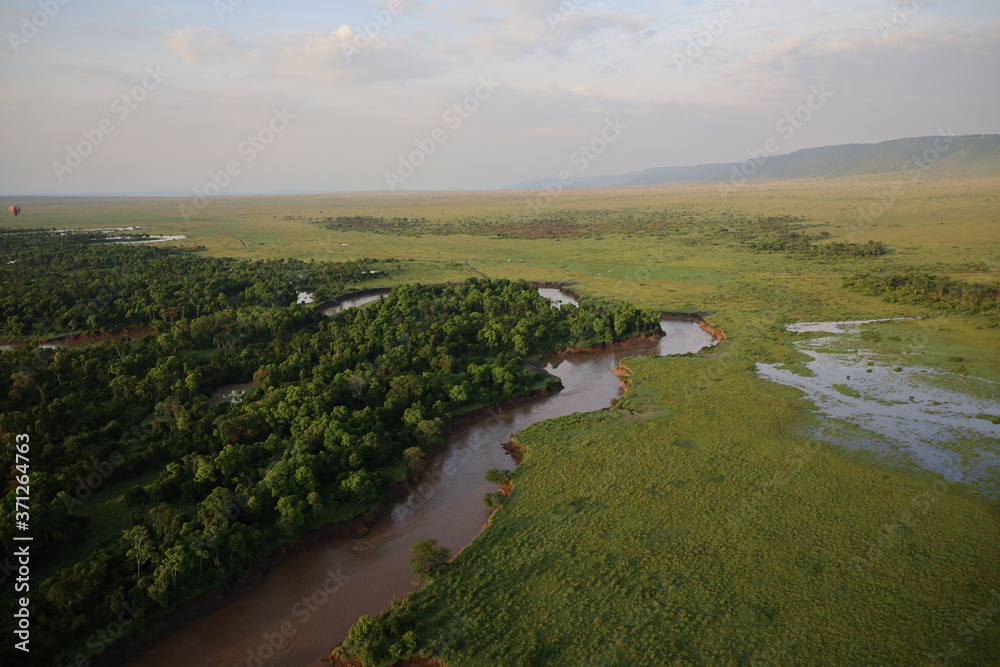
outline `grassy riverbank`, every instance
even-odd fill
[[[571,282],[582,297],[623,298],[637,306],[669,311],[701,311],[728,336],[724,345],[691,357],[629,360],[631,389],[618,410],[552,420],[517,434],[528,455],[515,474],[513,494],[480,537],[443,573],[369,629],[381,664],[411,653],[439,657],[445,665],[516,664],[942,664],[989,664],[1000,660],[1000,509],[968,487],[835,442],[864,442],[872,434],[857,426],[821,417],[798,391],[760,379],[755,364],[763,361],[805,373],[805,360],[783,326],[789,322],[923,316],[929,319],[872,325],[866,344],[899,367],[920,363],[993,381],[1000,379],[996,330],[982,317],[867,296],[842,288],[844,276],[915,269],[973,282],[997,281],[996,179],[915,183],[868,223],[859,224],[859,207],[867,211],[891,182],[778,183],[745,187],[723,200],[713,188],[639,188],[562,193],[545,215],[576,228],[571,238],[524,238],[525,230],[484,234],[484,221],[525,214],[525,193],[422,193],[218,199],[202,221],[178,222],[175,201],[150,201],[139,220],[115,203],[100,224],[151,224],[150,233],[184,233],[211,256],[347,259],[365,256],[400,260],[399,269],[370,283],[461,281],[478,270],[490,276]],[[755,250],[745,240],[804,233],[812,244],[882,242],[887,255],[834,257]],[[360,215],[414,220],[401,230],[329,229],[324,218]],[[45,215],[65,225],[66,209],[39,201],[37,226]]]
[[[411,651],[453,665],[502,664],[923,664],[983,664],[995,661],[1000,629],[1000,510],[964,485],[835,442],[862,442],[872,435],[859,427],[816,415],[798,392],[757,377],[756,362],[781,363],[801,371],[805,360],[782,325],[794,321],[934,315],[930,320],[876,324],[867,343],[896,363],[924,363],[989,379],[997,378],[996,333],[980,316],[945,313],[843,291],[840,278],[855,271],[921,268],[979,281],[995,279],[985,211],[962,221],[938,202],[955,240],[984,239],[985,244],[946,248],[937,222],[908,209],[891,211],[861,236],[896,243],[887,257],[820,262],[745,250],[706,221],[664,240],[636,237],[606,235],[592,249],[587,238],[573,244],[578,263],[556,266],[548,279],[577,279],[581,295],[627,294],[636,305],[708,311],[730,340],[715,350],[689,358],[633,360],[626,410],[570,417],[534,426],[517,435],[528,456],[515,475],[514,493],[483,534],[458,557],[450,569],[388,614],[374,630],[382,663]],[[528,267],[487,260],[478,265],[488,273],[526,272]],[[847,225],[832,225],[833,237],[846,240]],[[612,259],[598,252],[597,245],[616,249]],[[782,211],[798,212],[786,197]]]
[[[631,388],[626,398],[633,410],[572,416],[535,425],[517,436],[528,456],[514,474],[514,492],[483,533],[450,568],[389,615],[384,627],[416,632],[418,651],[452,665],[505,664],[921,664],[932,655],[959,648],[952,664],[986,664],[996,660],[1000,623],[970,631],[969,620],[1000,607],[1000,555],[997,506],[935,476],[879,464],[875,457],[824,443],[823,428],[836,428],[805,411],[794,391],[756,378],[735,345],[727,344],[693,358],[630,359]]]

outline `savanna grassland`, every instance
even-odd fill
[[[481,536],[429,584],[393,609],[378,625],[359,624],[351,636],[373,662],[384,662],[408,644],[448,665],[517,664],[660,665],[677,664],[924,664],[928,656],[956,649],[952,664],[989,665],[996,657],[996,627],[970,633],[966,620],[997,604],[997,509],[956,486],[827,446],[815,418],[806,413],[791,390],[755,379],[725,347],[692,358],[632,360],[627,410],[567,417],[535,425],[516,437],[526,456],[514,474],[514,491]]]
[[[484,532],[445,569],[379,619],[363,618],[345,645],[368,664],[387,664],[410,655],[434,656],[447,665],[518,664],[996,664],[1000,657],[1000,515],[996,500],[907,464],[831,444],[852,427],[822,416],[797,391],[758,378],[758,361],[800,367],[804,358],[783,326],[790,322],[920,316],[926,319],[871,325],[887,347],[907,341],[908,361],[1000,382],[1000,332],[984,303],[932,302],[903,292],[868,294],[845,287],[845,279],[860,275],[946,275],[959,282],[990,283],[1000,279],[1000,181],[992,179],[930,181],[842,180],[751,184],[723,196],[715,186],[647,187],[562,192],[553,197],[526,192],[350,194],[218,198],[196,220],[183,221],[176,200],[24,200],[17,224],[36,228],[142,226],[151,234],[186,234],[184,245],[212,257],[399,261],[399,269],[365,280],[364,286],[463,281],[476,269],[489,277],[570,282],[583,297],[628,299],[635,307],[700,313],[726,333],[726,342],[696,355],[628,360],[627,393],[614,409],[540,423],[516,435],[525,457],[513,475],[513,489]]]
[[[732,252],[732,239],[708,238],[705,231],[725,227],[730,219],[791,215],[802,219],[806,230],[830,233],[829,242],[880,240],[894,249],[883,266],[914,266],[945,272],[956,278],[983,280],[991,275],[976,269],[1000,264],[1000,237],[995,233],[1000,220],[996,179],[919,181],[839,180],[749,184],[723,196],[716,186],[658,186],[568,191],[555,194],[516,191],[372,193],[222,197],[211,199],[200,217],[185,222],[178,207],[189,200],[170,198],[26,199],[16,225],[28,227],[116,227],[137,224],[150,234],[185,234],[190,244],[204,245],[207,255],[258,259],[281,258],[340,260],[365,257],[411,259],[420,263],[398,279],[429,281],[468,277],[466,259],[493,277],[575,281],[595,293],[619,291],[625,285],[635,285],[635,297],[669,309],[701,309],[743,299],[743,281],[805,298],[823,291],[825,304],[809,303],[810,307],[858,309],[857,299],[847,299],[828,282],[862,266],[783,262],[772,256]],[[495,234],[467,233],[471,226],[463,221],[498,221],[504,225],[534,226],[552,219],[569,221],[581,231],[559,238],[499,237]],[[315,223],[352,215],[412,221],[402,230],[377,232],[328,228]],[[626,216],[662,215],[652,225],[620,225]],[[887,310],[871,302],[864,302],[877,314]],[[869,219],[859,219],[859,209],[871,211]],[[736,288],[739,299],[726,295]]]

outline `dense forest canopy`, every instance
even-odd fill
[[[343,292],[345,285],[362,281],[373,262],[365,259],[341,264],[308,262],[291,259],[254,262],[200,257],[190,253],[158,247],[110,243],[103,232],[83,232],[60,235],[47,231],[0,230],[0,338],[19,338],[80,331],[91,333],[188,319],[228,310],[234,306],[262,306],[287,305],[296,301],[298,291],[311,291],[320,302]]]
[[[527,283],[473,278],[454,286],[402,285],[381,301],[328,318],[296,302],[293,293],[308,278],[331,288],[360,280],[370,261],[335,264],[214,260],[160,248],[87,243],[87,236],[7,235],[16,264],[7,265],[0,308],[18,318],[24,299],[50,294],[19,322],[36,330],[84,308],[118,279],[128,285],[104,300],[103,325],[156,326],[156,335],[55,349],[32,346],[0,353],[0,433],[6,443],[22,433],[31,435],[31,531],[39,548],[33,560],[32,612],[38,632],[32,644],[33,657],[54,662],[72,660],[96,630],[115,620],[125,607],[146,609],[137,627],[180,602],[223,583],[251,562],[309,529],[376,503],[391,484],[405,477],[409,460],[429,454],[446,434],[455,413],[508,399],[552,380],[526,369],[525,358],[548,351],[658,332],[659,314],[623,303],[554,307]],[[4,558],[11,558],[16,465],[12,446],[2,453],[7,484],[0,505]],[[221,384],[252,379],[255,387],[238,402],[209,406],[205,397]]]

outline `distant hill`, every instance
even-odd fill
[[[874,144],[850,144],[799,150],[790,154],[769,156],[756,164],[749,159],[744,163],[707,164],[683,167],[662,167],[612,176],[577,177],[569,187],[575,188],[684,183],[719,183],[740,182],[745,174],[750,181],[805,179],[826,179],[870,176],[907,177],[927,163],[921,176],[958,177],[1000,176],[1000,135],[967,135],[944,138],[935,136],[893,140]],[[541,189],[553,178],[524,180],[509,189]],[[944,151],[939,149],[951,140]]]

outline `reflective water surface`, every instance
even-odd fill
[[[346,308],[357,307],[377,300],[382,298],[383,294],[367,294],[367,295],[351,297],[343,299],[338,304],[322,309],[322,313],[329,316],[340,312]]]
[[[986,380],[907,363],[905,357],[887,357],[865,348],[865,340],[853,337],[847,348],[858,347],[845,352],[842,337],[815,338],[795,343],[798,349],[812,358],[806,365],[810,376],[795,373],[778,365],[758,363],[758,372],[764,378],[800,389],[825,414],[865,429],[869,433],[855,432],[838,437],[826,434],[833,440],[845,445],[896,454],[924,468],[938,472],[950,480],[984,484],[978,488],[995,495],[1000,467],[1000,427],[980,415],[1000,415],[1000,385]],[[835,331],[857,333],[860,322],[812,323],[805,331]]]
[[[484,473],[491,468],[514,468],[513,462],[502,446],[510,434],[543,419],[607,407],[620,393],[620,382],[610,370],[627,357],[692,352],[715,342],[711,335],[690,322],[663,322],[665,337],[624,347],[555,357],[543,367],[561,379],[564,390],[529,403],[485,415],[476,423],[458,429],[429,463],[426,477],[361,539],[333,538],[273,568],[259,586],[242,591],[220,610],[182,625],[133,664],[139,667],[242,665],[313,665],[328,649],[341,641],[360,615],[381,613],[395,599],[415,589],[408,565],[410,546],[419,539],[434,538],[455,553],[475,539],[487,521],[490,513],[482,506],[481,497],[497,488],[483,480]]]

